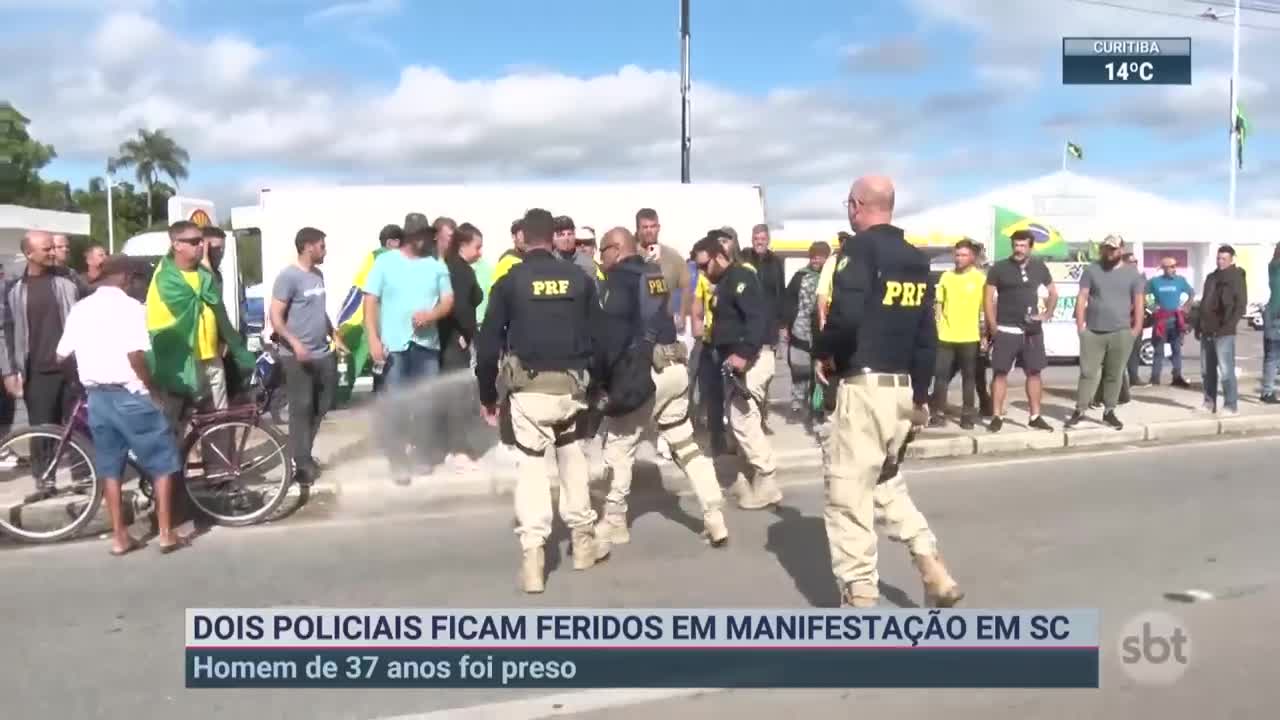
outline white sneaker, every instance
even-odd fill
[[[1239,409],[1223,409],[1219,414],[1226,417],[1234,417],[1239,415]]]
[[[18,458],[14,452],[6,450],[0,454],[0,469],[13,469],[17,467],[19,463]]]

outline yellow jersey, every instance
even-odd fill
[[[694,296],[696,301],[702,303],[703,313],[702,321],[703,325],[703,341],[710,341],[713,318],[713,301],[715,289],[714,285],[710,282],[705,273],[700,273],[695,288]]]
[[[979,317],[984,298],[986,279],[985,274],[976,267],[962,273],[952,270],[944,272],[937,283],[936,295],[937,313],[937,334],[939,342],[958,343],[975,343],[980,341]]]
[[[513,251],[508,251],[501,256],[495,268],[492,278],[492,282],[495,283],[511,270],[511,268],[523,261],[522,257]]]
[[[203,303],[197,326],[196,350],[197,358],[202,361],[209,361],[219,358],[218,348],[219,342],[216,317],[212,308]],[[149,286],[145,303],[148,329],[153,330],[166,327],[173,321],[167,307],[160,298],[157,284],[153,281]],[[201,291],[199,271],[180,271],[183,278],[198,295]]]

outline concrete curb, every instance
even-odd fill
[[[1164,421],[1129,426],[1119,431],[1100,426],[1053,432],[1023,431],[1010,433],[918,439],[908,449],[908,457],[916,459],[938,459],[977,456],[1001,456],[1075,448],[1102,448],[1150,442],[1196,439],[1247,433],[1280,433],[1280,412],[1260,415],[1219,418],[1214,417]],[[343,469],[343,474],[362,479],[344,484],[340,478],[321,478],[311,490],[311,501],[335,500],[340,503],[383,497],[386,502],[416,502],[509,496],[514,490],[514,476],[504,473],[478,477],[435,477],[416,479],[410,488],[398,488],[386,483],[366,479],[384,476],[379,459],[371,458]],[[815,468],[821,466],[822,456],[815,440],[806,446],[779,451],[774,454],[778,467],[788,470]],[[658,465],[664,475],[678,472],[669,462]],[[592,484],[602,479],[597,469]]]

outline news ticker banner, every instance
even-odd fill
[[[1062,72],[1064,84],[1106,85],[1127,84],[1151,85],[1192,84],[1191,37],[1063,37]]]
[[[730,609],[290,609],[187,609],[186,618],[185,684],[189,688],[846,688],[858,687],[1093,688],[1099,687],[1099,635],[1097,610],[897,610],[873,611]]]

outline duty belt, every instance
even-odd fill
[[[843,382],[860,384],[870,386],[911,388],[911,380],[909,375],[898,373],[885,373],[873,371],[868,368],[861,368],[841,373],[840,378]]]

